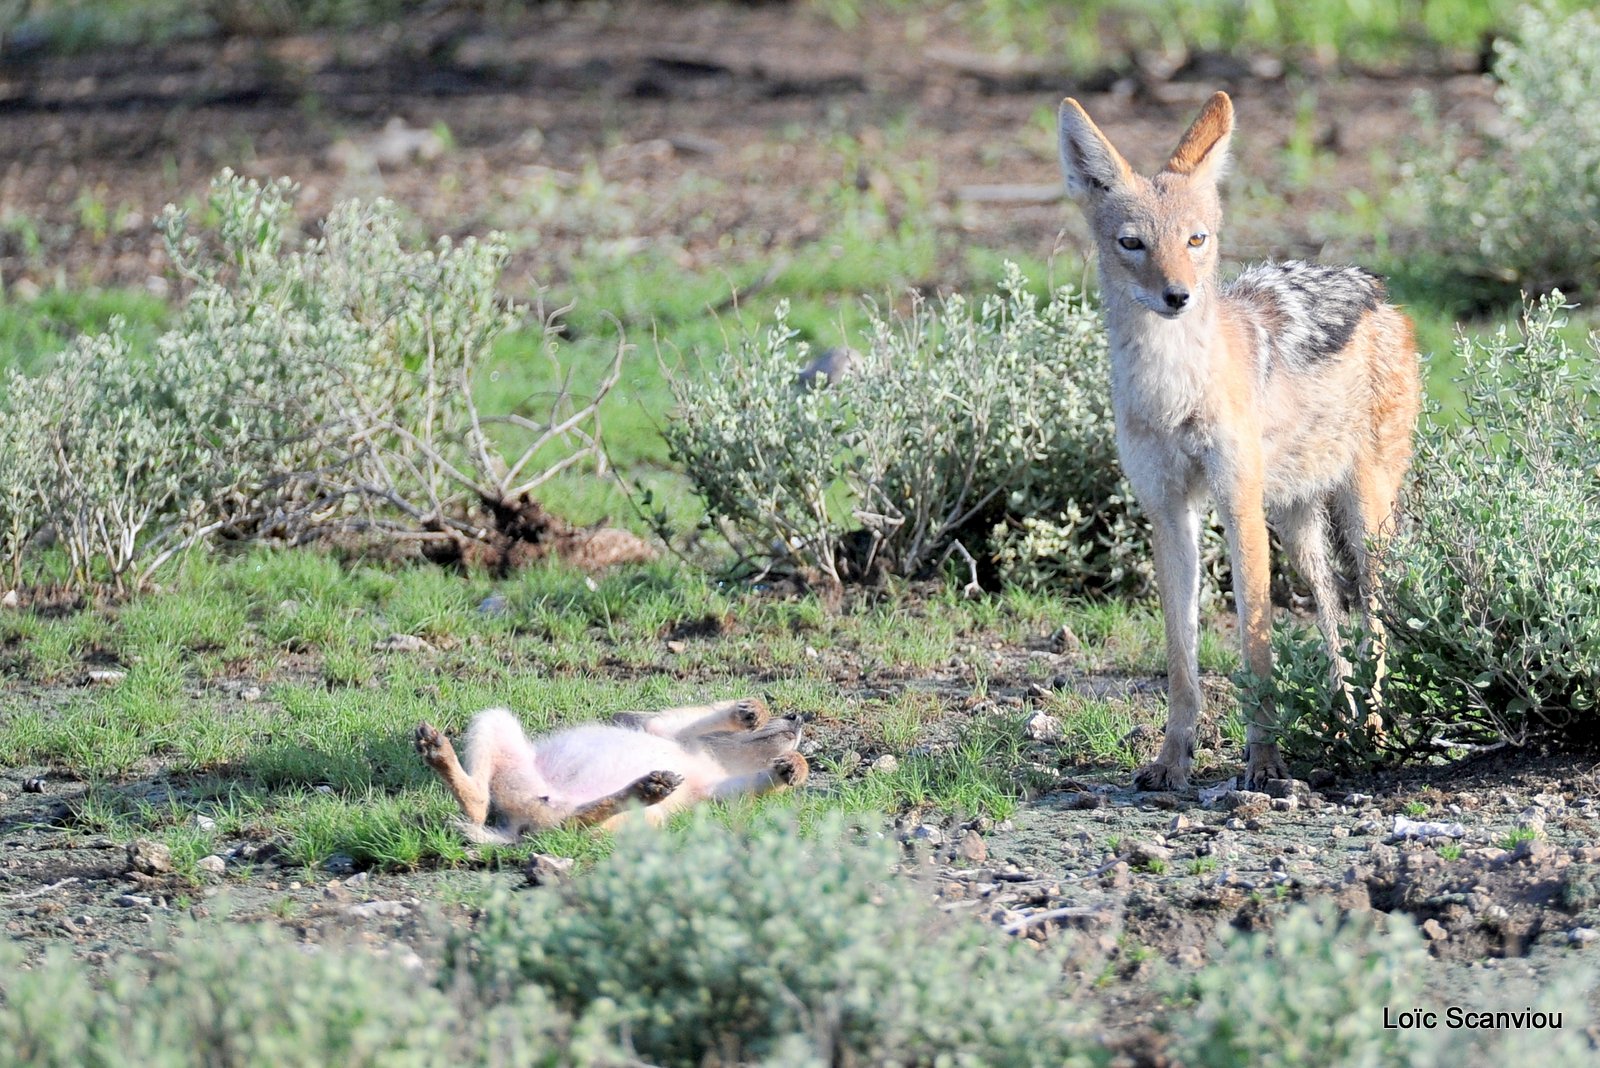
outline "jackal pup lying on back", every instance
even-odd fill
[[[796,749],[802,732],[799,719],[773,719],[761,699],[750,698],[668,709],[654,713],[620,713],[608,724],[585,724],[529,739],[511,711],[491,708],[475,715],[464,737],[464,759],[459,760],[449,740],[427,722],[416,727],[415,745],[424,762],[441,776],[465,813],[462,829],[473,841],[509,843],[523,834],[562,825],[614,825],[633,805],[643,806],[644,818],[660,826],[671,813],[707,798],[767,793],[803,784],[808,775],[808,763]]]
[[[1377,575],[1369,545],[1388,529],[1411,454],[1413,429],[1421,405],[1419,364],[1409,320],[1386,300],[1382,281],[1359,268],[1278,261],[1251,267],[1226,286],[1218,282],[1218,235],[1222,213],[1218,187],[1235,121],[1231,100],[1219,91],[1207,102],[1159,174],[1138,176],[1074,99],[1060,108],[1060,156],[1069,192],[1082,201],[1096,242],[1111,360],[1111,389],[1119,456],[1139,503],[1151,521],[1154,563],[1165,623],[1169,681],[1169,715],[1161,755],[1134,777],[1137,787],[1165,790],[1186,785],[1192,761],[1196,719],[1202,699],[1197,660],[1200,525],[1204,498],[1211,495],[1226,526],[1245,664],[1259,679],[1271,677],[1268,513],[1315,596],[1319,622],[1341,679],[1350,673],[1337,645],[1342,603],[1331,560],[1330,520],[1354,558],[1356,577],[1381,673],[1381,635],[1371,609]],[[1253,785],[1288,774],[1272,733],[1273,709],[1268,704],[1249,711],[1247,780]]]

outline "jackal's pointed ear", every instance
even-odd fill
[[[1059,108],[1059,152],[1064,176],[1069,194],[1080,198],[1090,194],[1106,192],[1126,184],[1134,174],[1131,167],[1093,122],[1077,100],[1066,97]]]
[[[1169,172],[1189,176],[1202,181],[1219,181],[1226,169],[1234,122],[1234,113],[1230,98],[1225,92],[1218,91],[1211,97],[1183,136],[1164,169]]]

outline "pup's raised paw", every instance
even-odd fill
[[[809,777],[809,763],[800,753],[791,751],[774,758],[771,768],[773,774],[779,782],[788,787],[796,787],[802,785]]]
[[[737,701],[731,714],[731,720],[736,730],[753,731],[764,725],[770,717],[770,712],[765,702],[758,696]]]
[[[685,777],[675,772],[662,770],[652,772],[637,780],[631,787],[633,796],[645,805],[654,805],[664,800],[683,783]]]
[[[442,771],[454,756],[453,747],[447,738],[429,723],[421,722],[414,732],[414,745],[425,764],[437,771]]]

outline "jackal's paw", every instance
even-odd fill
[[[436,770],[443,770],[453,755],[453,748],[447,738],[430,724],[424,722],[419,724],[414,733],[414,746],[424,762],[430,767]]]
[[[764,701],[758,696],[737,701],[731,714],[731,721],[736,730],[753,731],[764,725],[770,719],[770,712]]]
[[[1245,786],[1251,790],[1263,790],[1269,780],[1283,780],[1292,778],[1276,743],[1254,743],[1247,747],[1248,754]]]
[[[1144,765],[1135,772],[1133,784],[1136,790],[1154,792],[1171,792],[1185,789],[1188,784],[1188,769],[1159,761]]]
[[[634,797],[645,805],[654,805],[664,800],[684,782],[684,776],[675,772],[662,770],[652,772],[642,777],[633,784],[631,789]]]
[[[809,776],[809,763],[799,752],[790,751],[775,758],[771,766],[772,773],[780,784],[789,787],[797,787],[803,784]]]

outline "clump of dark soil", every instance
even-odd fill
[[[436,521],[426,527],[440,537],[423,543],[422,555],[440,566],[462,570],[482,570],[499,577],[550,557],[586,571],[599,571],[617,564],[650,562],[658,555],[655,549],[633,533],[603,524],[578,528],[545,510],[540,503],[523,494],[511,499],[481,498],[481,507],[468,518],[479,533],[475,536]]]

